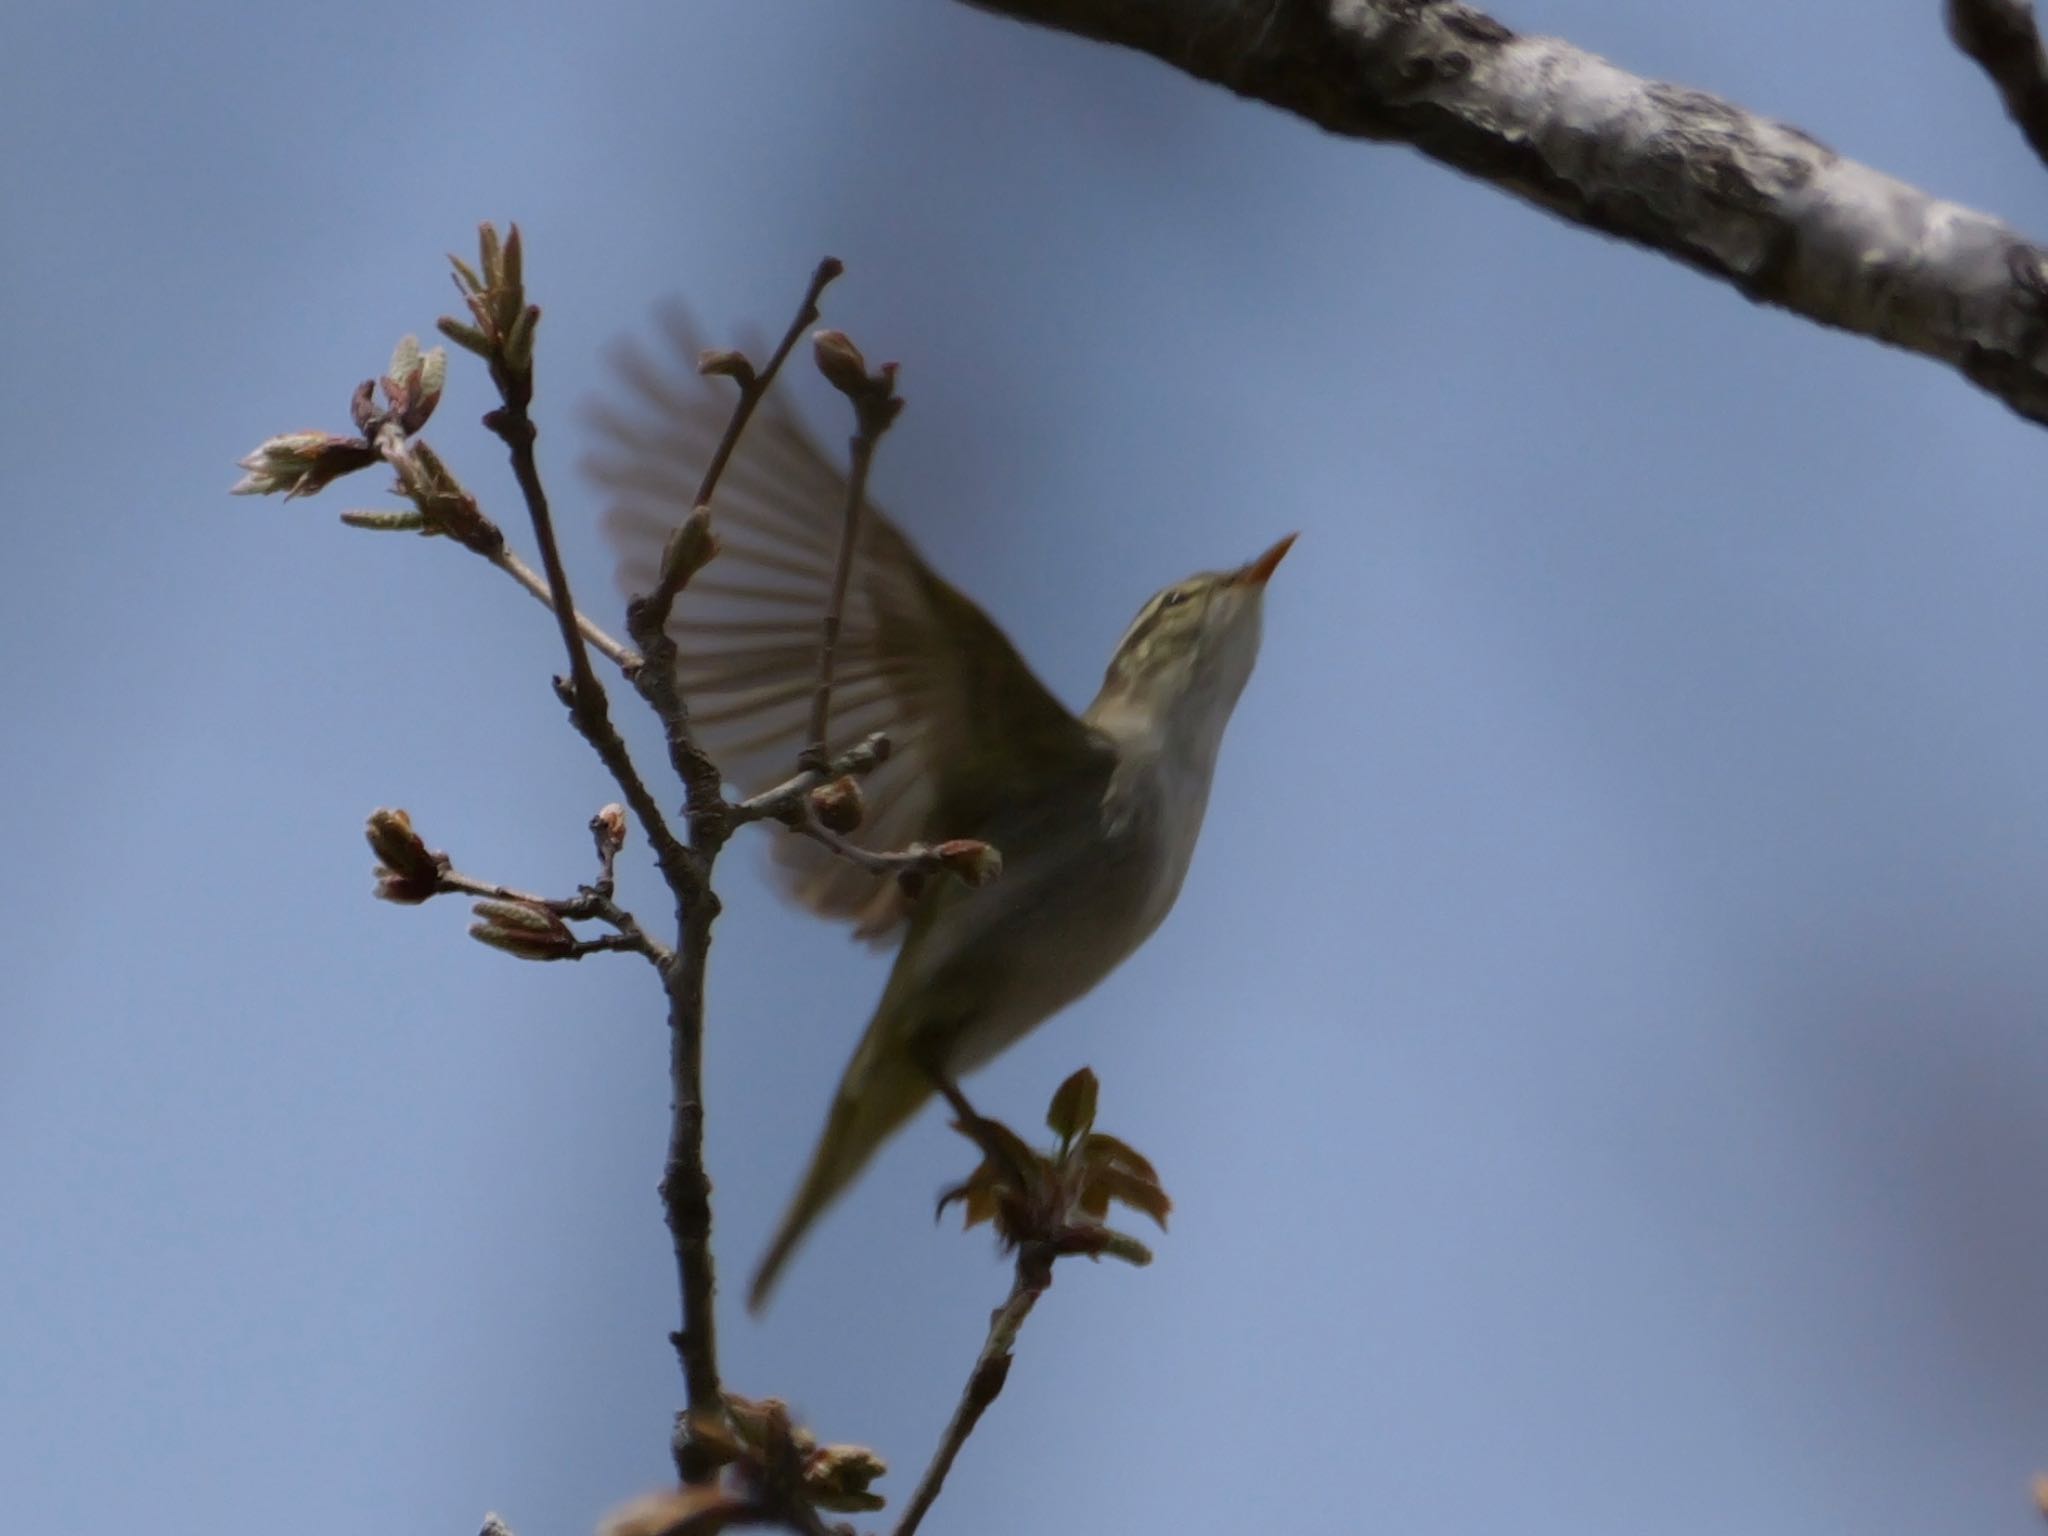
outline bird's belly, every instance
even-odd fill
[[[930,1022],[945,1040],[938,1053],[955,1075],[971,1072],[1106,978],[1159,925],[1177,892],[1180,871],[1167,869],[1148,838],[1107,840],[1086,861],[1059,860],[1056,867],[1011,866],[997,886],[982,892],[961,892],[931,933]]]

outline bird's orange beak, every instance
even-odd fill
[[[1295,541],[1298,535],[1292,532],[1279,540],[1258,558],[1239,569],[1232,578],[1235,584],[1263,587]]]

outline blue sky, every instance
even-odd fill
[[[828,317],[902,369],[909,409],[876,468],[876,494],[1076,704],[1145,595],[1297,530],[1180,909],[1130,965],[976,1081],[986,1108],[1024,1122],[1078,1063],[1101,1073],[1103,1123],[1152,1154],[1179,1206],[1152,1270],[1068,1266],[1027,1330],[1007,1392],[961,1460],[932,1529],[1656,1532],[2034,1531],[2027,1481],[2048,1462],[2048,944],[2045,440],[1944,370],[1763,311],[1670,265],[1567,228],[1397,149],[1346,143],[1126,57],[938,3],[831,7],[45,8],[14,18],[0,56],[0,483],[11,533],[0,894],[0,1518],[19,1531],[468,1532],[494,1507],[524,1536],[577,1530],[666,1474],[674,1281],[656,1198],[667,1098],[659,1003],[637,963],[522,966],[464,940],[462,909],[373,903],[361,817],[395,803],[479,875],[563,889],[586,871],[585,817],[613,794],[547,692],[557,640],[536,606],[457,550],[340,529],[369,479],[293,506],[226,499],[234,458],[274,431],[345,424],[349,389],[453,303],[441,261],[484,217],[523,223],[542,327],[542,448],[579,589],[598,607],[610,580],[573,464],[607,343],[681,295],[718,335],[779,326],[820,254],[848,262]],[[931,1224],[930,1195],[967,1163],[933,1115],[896,1143],[806,1249],[765,1320],[724,1314],[728,1378],[892,1459],[899,1502],[944,1419],[1006,1278],[985,1237]],[[1846,153],[2033,229],[2048,226],[2048,181],[1925,6],[1627,7],[1549,0],[1501,16],[1789,119]],[[745,845],[728,861],[712,995],[710,1148],[728,1296],[759,1249],[883,975],[881,961],[775,905]],[[486,385],[458,359],[433,440],[510,524],[509,477],[475,421]]]

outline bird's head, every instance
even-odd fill
[[[1266,583],[1295,540],[1291,533],[1250,562],[1232,571],[1197,573],[1158,592],[1142,607],[1113,654],[1093,716],[1112,730],[1161,736],[1191,732],[1217,740],[1252,671],[1260,646],[1262,601]]]

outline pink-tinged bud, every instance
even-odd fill
[[[622,805],[611,802],[594,815],[589,824],[601,859],[609,861],[624,847],[627,838],[628,826],[626,813]]]
[[[577,949],[576,937],[560,916],[546,907],[532,902],[493,899],[476,902],[472,912],[481,920],[469,928],[470,937],[519,958],[533,960],[554,960],[570,957]]]
[[[843,835],[853,832],[861,825],[865,811],[863,791],[858,781],[850,775],[840,777],[811,790],[809,796],[812,809],[820,823],[830,831]]]
[[[817,367],[832,386],[848,395],[858,396],[870,391],[872,387],[867,372],[864,356],[850,338],[841,331],[826,329],[813,334],[814,355]]]
[[[989,844],[974,839],[954,839],[939,844],[931,852],[942,868],[973,887],[984,887],[1000,876],[1003,865],[1001,853]]]

